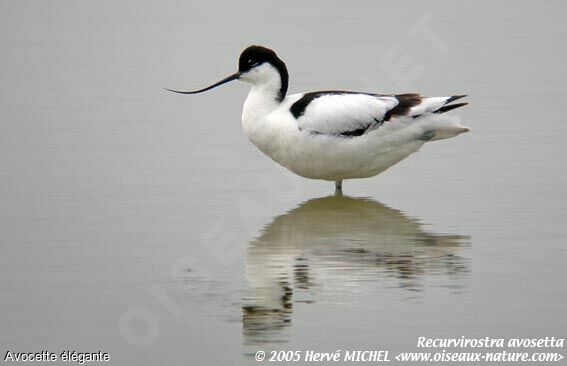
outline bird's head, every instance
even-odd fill
[[[273,50],[262,46],[253,45],[248,47],[240,54],[237,72],[209,86],[199,90],[191,91],[179,91],[168,89],[170,91],[183,94],[195,94],[204,92],[234,80],[240,80],[255,85],[265,85],[272,84],[277,90],[277,95],[278,99],[283,100],[287,91],[288,85],[288,72],[285,64],[277,55]]]

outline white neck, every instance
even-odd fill
[[[244,105],[242,116],[242,127],[245,134],[259,149],[272,158],[275,152],[278,148],[275,142],[278,138],[280,131],[280,121],[271,117],[271,113],[281,105],[280,95],[282,83],[282,78],[277,69],[268,63],[267,63],[253,69],[241,77],[241,80],[253,84]]]
[[[265,63],[260,66],[256,67],[240,77],[241,80],[252,84],[250,91],[244,105],[243,113],[242,117],[243,123],[252,122],[266,115],[274,109],[280,104],[280,92],[282,84],[281,77],[277,69],[268,63]]]
[[[276,109],[281,103],[278,97],[280,89],[279,77],[270,79],[267,83],[253,85],[244,104],[242,116],[242,127],[244,132],[251,142],[267,155],[273,158],[274,150],[278,148],[276,142],[279,131],[276,121],[270,118],[270,113]]]
[[[277,107],[280,103],[277,98],[279,90],[279,82],[275,86],[274,83],[270,83],[259,85],[253,85],[251,88],[244,104],[242,118],[243,123],[246,122],[253,122],[266,115]]]

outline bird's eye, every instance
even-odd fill
[[[249,59],[248,62],[249,65],[253,67],[258,65],[260,63],[252,59]]]

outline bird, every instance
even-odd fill
[[[425,97],[417,93],[385,94],[339,90],[328,90],[300,93],[288,95],[289,75],[286,64],[272,49],[257,45],[251,45],[243,50],[239,56],[237,72],[207,87],[192,91],[166,90],[182,94],[199,94],[235,80],[243,81],[251,85],[242,113],[242,128],[247,137],[258,149],[277,163],[301,177],[329,181],[335,183],[335,194],[342,194],[344,180],[373,177],[418,151],[425,143],[450,138],[469,131],[469,127],[461,126],[460,117],[444,114],[469,103],[453,103],[467,95],[456,95],[440,97]]]

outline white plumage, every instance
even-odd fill
[[[381,121],[388,110],[392,110],[399,102],[393,97],[377,97],[366,94],[326,94],[315,99],[306,107],[305,112],[297,121],[299,128],[306,131],[311,131],[323,134],[339,134],[347,131],[351,131],[366,127],[369,123],[375,119]],[[299,94],[300,97],[305,94]],[[290,97],[296,97],[296,95]]]
[[[337,190],[341,191],[343,179],[364,178],[376,175],[415,152],[426,142],[453,137],[470,129],[461,125],[458,117],[441,114],[467,103],[450,103],[465,96],[435,97],[422,97],[417,94],[388,95],[340,91],[327,91],[297,94],[286,96],[288,85],[288,75],[286,66],[272,50],[258,46],[250,46],[240,55],[238,72],[211,86],[194,92],[177,92],[187,94],[200,93],[232,80],[238,79],[250,83],[252,87],[244,104],[242,119],[243,130],[250,140],[263,152],[276,162],[298,175],[308,178],[335,181]]]

